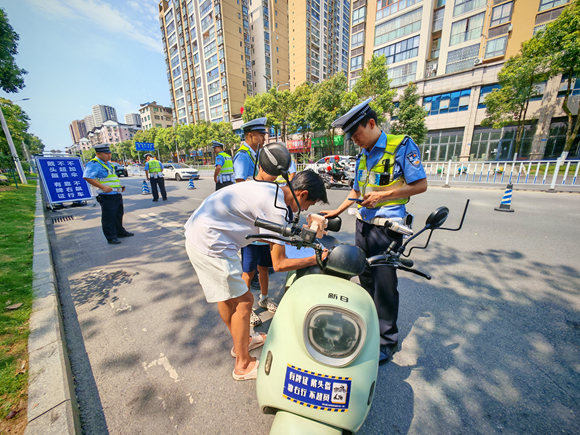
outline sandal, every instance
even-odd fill
[[[232,373],[233,377],[236,381],[240,381],[247,380],[256,379],[258,370],[259,361],[260,360],[256,359],[254,368],[249,372],[243,375],[237,375],[235,372],[235,368]]]
[[[267,335],[262,333],[255,333],[250,335],[251,339],[251,340],[248,347],[248,351],[251,351],[260,347],[264,345]],[[236,358],[236,355],[234,347],[232,347],[231,352],[232,357]]]
[[[277,309],[277,304],[270,299],[269,298],[265,298],[258,301],[259,308],[260,307],[266,309],[271,313],[275,313]]]
[[[262,324],[262,321],[258,315],[252,310],[250,318],[250,325],[254,327],[258,326]]]

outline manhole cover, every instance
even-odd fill
[[[67,221],[71,221],[74,220],[74,216],[65,215],[67,216],[62,216],[54,218],[51,218],[52,224],[59,223]]]

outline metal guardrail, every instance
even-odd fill
[[[578,186],[578,175],[580,167],[580,160],[566,160],[558,159],[555,161],[551,160],[529,161],[511,161],[503,162],[493,161],[469,162],[422,162],[427,175],[427,180],[438,181],[445,181],[446,186],[451,182],[460,182],[497,184],[549,185],[552,191],[556,185]]]

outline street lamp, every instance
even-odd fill
[[[0,121],[10,148],[11,153],[13,157],[22,184],[28,184],[27,180],[17,153],[13,142],[7,125],[1,107],[0,108]],[[29,100],[29,98],[25,98],[21,100],[16,100],[16,102],[21,101]],[[5,104],[1,104],[1,106]]]

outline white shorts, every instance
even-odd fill
[[[212,303],[224,301],[239,297],[249,291],[246,284],[242,278],[242,264],[237,254],[231,257],[220,258],[207,256],[199,252],[192,246],[190,242],[186,238],[186,250],[193,267],[198,277],[201,286],[204,292],[207,302]]]

